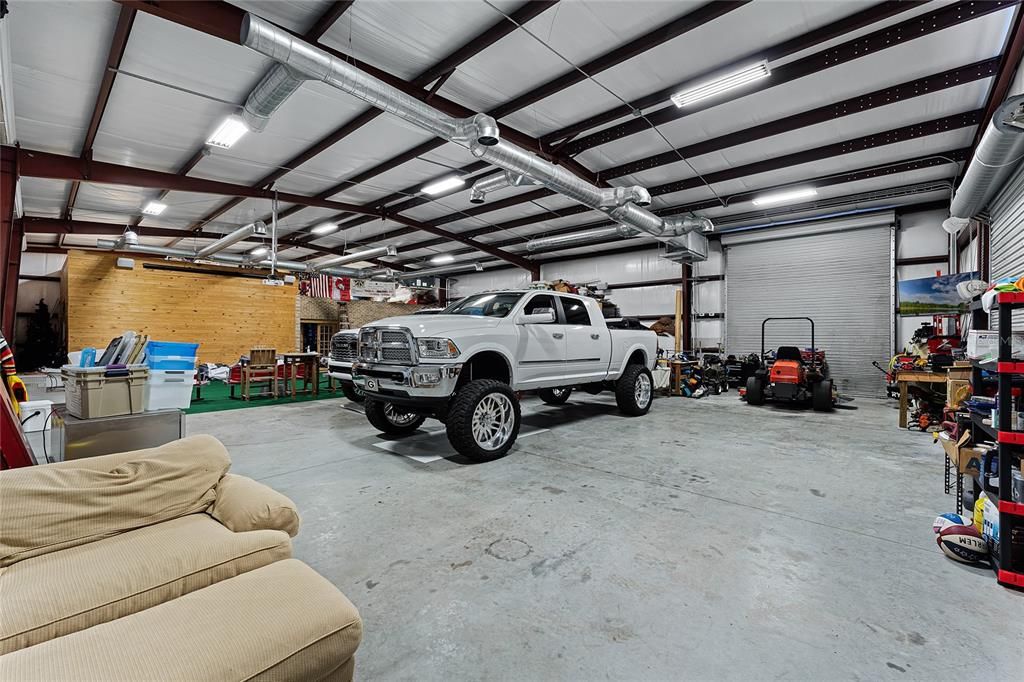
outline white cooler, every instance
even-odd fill
[[[196,370],[150,370],[149,378],[145,386],[145,411],[152,411],[166,409],[187,409],[190,405]]]

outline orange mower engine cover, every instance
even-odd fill
[[[769,372],[770,382],[774,384],[783,383],[789,383],[796,384],[802,382],[805,374],[802,363],[788,360],[777,360],[771,366]]]

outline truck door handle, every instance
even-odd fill
[[[593,339],[596,340],[600,338],[600,335],[596,333],[593,333],[589,336]]]
[[[552,334],[553,338],[557,339],[561,339],[565,336],[563,335],[565,334],[556,332]]]

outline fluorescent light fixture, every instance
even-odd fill
[[[430,263],[437,264],[441,264],[453,262],[455,259],[453,255],[447,254],[442,254],[432,257]]]
[[[800,199],[816,196],[818,191],[812,187],[789,190],[759,196],[753,199],[754,206],[768,206],[780,204],[791,203]]]
[[[336,231],[338,228],[338,223],[326,222],[311,229],[311,233],[318,235],[324,235]]]
[[[155,201],[150,201],[142,209],[143,214],[157,216],[163,213],[166,209],[168,205]]]
[[[671,99],[677,106],[681,108],[720,94],[726,91],[769,76],[771,72],[766,60],[745,67],[736,71],[682,90],[672,95]]]
[[[264,246],[260,246],[253,249],[249,252],[249,255],[254,256],[262,256],[268,253],[268,248]]]
[[[465,185],[465,179],[458,176],[449,176],[426,185],[421,188],[421,192],[431,195],[436,195],[455,188]]]
[[[249,129],[240,117],[234,116],[228,116],[214,132],[206,142],[208,145],[226,149],[234,145]]]

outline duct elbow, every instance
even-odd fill
[[[474,204],[483,204],[485,200],[485,193],[481,190],[474,186],[471,191],[470,202]]]
[[[645,206],[651,204],[651,197],[649,191],[640,186],[631,186],[627,187],[617,187],[601,189],[600,207],[607,208],[621,207],[628,203],[632,203],[638,206]]]
[[[450,140],[457,142],[468,142],[472,147],[477,144],[487,147],[497,145],[500,140],[500,133],[498,125],[494,118],[485,114],[479,113],[469,117],[455,120],[455,128]]]

